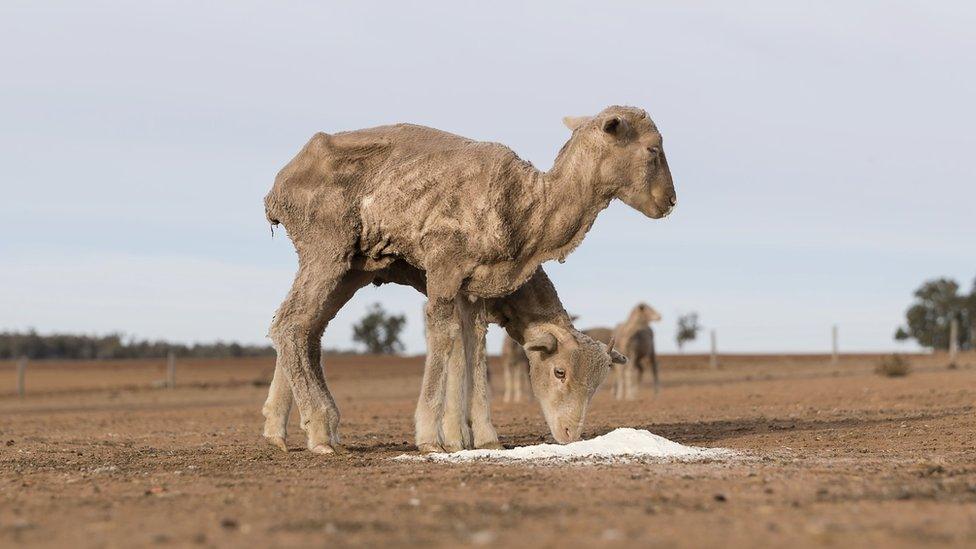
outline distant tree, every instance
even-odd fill
[[[915,301],[906,312],[906,325],[898,328],[893,336],[898,340],[914,339],[923,347],[943,350],[949,348],[950,325],[953,318],[959,322],[958,342],[960,349],[972,349],[974,344],[976,315],[976,281],[972,292],[968,295],[959,293],[959,285],[955,280],[941,278],[924,282],[914,293]]]
[[[369,307],[368,313],[353,328],[353,340],[364,345],[368,353],[375,354],[395,354],[401,352],[404,347],[399,338],[407,320],[404,315],[389,315],[378,302]]]
[[[163,341],[138,340],[134,338],[127,338],[118,333],[101,336],[66,334],[57,334],[41,335],[32,329],[25,332],[0,332],[0,359],[9,359],[23,356],[34,359],[113,359],[164,358],[171,350],[180,356],[210,358],[259,356],[274,356],[274,349],[266,345],[246,345],[219,342],[207,344],[195,344],[191,346]]]
[[[702,328],[699,322],[697,313],[693,312],[679,316],[677,323],[676,340],[680,352],[682,352],[685,343],[695,340]]]

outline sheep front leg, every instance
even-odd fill
[[[446,388],[446,374],[454,343],[460,336],[461,331],[455,313],[455,305],[453,299],[430,298],[425,308],[427,352],[421,390],[415,414],[415,437],[418,450],[425,453],[436,452],[443,452],[441,426]]]
[[[454,338],[447,365],[442,424],[442,444],[445,451],[453,452],[472,447],[472,436],[469,421],[469,397],[471,386],[468,346],[467,342],[470,322],[464,318],[466,312],[459,303],[455,310],[456,318],[461,329],[460,337]]]
[[[466,316],[471,320],[471,329],[467,331],[470,338],[470,356],[469,365],[472,384],[470,395],[470,406],[471,426],[474,447],[481,449],[502,449],[497,433],[491,422],[490,407],[490,385],[488,381],[488,373],[486,343],[486,337],[488,324],[483,301],[479,300],[469,305],[471,309],[470,314]],[[519,372],[513,372],[516,376]]]

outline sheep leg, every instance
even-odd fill
[[[625,398],[628,400],[633,400],[637,397],[638,387],[635,382],[635,378],[637,377],[637,368],[632,363],[624,364],[625,379],[624,383],[625,389]]]
[[[507,403],[511,402],[513,389],[512,370],[511,366],[507,360],[503,364],[504,393],[503,398],[503,402]]]
[[[513,402],[522,402],[522,380],[521,363],[513,362],[510,366],[512,370],[513,390]]]
[[[485,449],[498,449],[503,448],[498,440],[497,432],[492,424],[490,410],[490,386],[488,376],[487,355],[486,348],[487,320],[484,308],[484,302],[480,300],[473,304],[471,314],[467,316],[471,321],[470,338],[465,340],[470,342],[470,370],[471,388],[470,417],[474,448]]]
[[[471,379],[469,366],[470,356],[469,343],[470,321],[467,317],[469,313],[464,307],[465,298],[460,296],[456,298],[455,317],[460,329],[460,337],[456,337],[453,342],[447,364],[443,413],[441,424],[442,434],[442,445],[445,451],[453,452],[472,447],[472,435],[469,423],[469,397],[471,386]]]
[[[273,377],[267,398],[262,410],[265,417],[265,422],[263,434],[268,443],[284,451],[288,451],[286,443],[288,419],[293,401],[292,389],[284,369],[280,364],[276,364]],[[340,283],[331,294],[326,305],[326,315],[330,320],[341,307],[345,305],[357,291],[370,282],[374,278],[372,274],[360,271],[351,271],[345,275]]]
[[[333,294],[348,269],[348,263],[327,259],[327,255],[319,254],[309,259],[300,254],[299,268],[293,287],[279,309],[269,332],[277,353],[276,367],[282,369],[291,387],[299,410],[301,426],[308,438],[307,446],[313,452],[323,454],[333,453],[338,449],[340,440],[338,434],[339,412],[325,379],[320,363],[321,336],[327,324],[338,310]]]
[[[425,308],[427,332],[427,352],[421,390],[415,414],[415,439],[418,449],[424,453],[445,451],[442,443],[441,423],[446,387],[446,374],[454,343],[460,336],[460,330],[455,313],[455,304],[453,299],[430,298]]]
[[[614,364],[613,367],[614,382],[613,393],[615,399],[619,400],[623,399],[623,370],[626,365]]]
[[[652,340],[649,359],[653,378],[654,394],[657,395],[660,393],[660,386],[658,362],[655,349]]]
[[[618,398],[621,400],[626,400],[628,397],[628,377],[629,369],[631,366],[629,362],[626,364],[621,365],[620,372],[620,395]]]
[[[270,386],[268,396],[262,409],[262,413],[265,417],[265,424],[263,434],[267,442],[285,452],[289,451],[286,444],[288,419],[293,401],[291,388],[283,368],[276,366]]]
[[[611,364],[610,378],[610,387],[611,393],[616,400],[617,394],[617,375],[618,365],[614,364]]]

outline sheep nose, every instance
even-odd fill
[[[676,205],[676,195],[671,195],[669,199],[670,203],[670,204],[672,207]]]

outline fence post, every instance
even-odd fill
[[[955,364],[958,351],[958,338],[959,324],[957,318],[952,318],[950,322],[949,359],[950,364]]]
[[[712,329],[710,332],[711,347],[710,362],[710,366],[712,369],[716,369],[719,363],[718,359],[717,350],[717,341],[716,330]]]
[[[175,354],[172,350],[168,352],[167,363],[167,379],[166,383],[167,387],[171,389],[175,388],[176,382],[176,365]]]
[[[19,397],[23,398],[26,393],[25,381],[27,365],[27,357],[21,357],[17,363],[17,393]]]
[[[838,327],[835,323],[832,327],[832,358],[831,363],[835,365],[839,362],[838,341]]]

